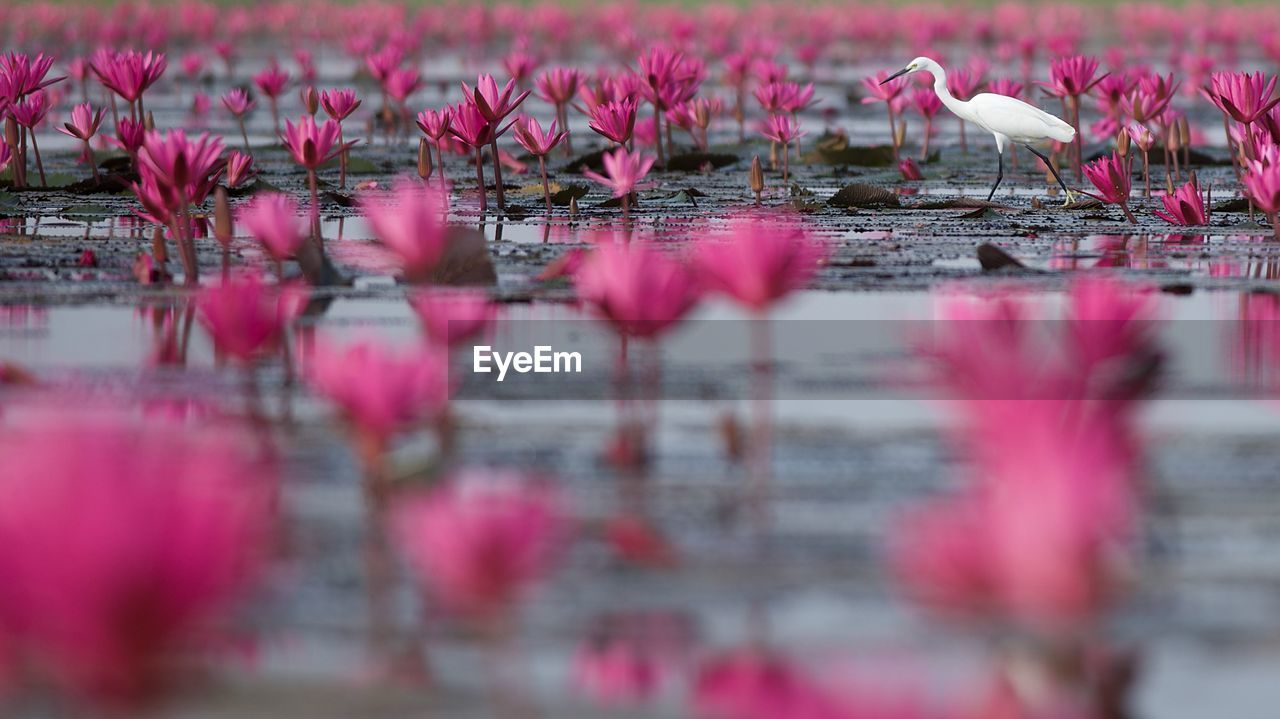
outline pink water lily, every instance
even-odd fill
[[[238,221],[263,247],[273,259],[279,262],[289,258],[299,249],[306,238],[305,228],[299,217],[299,206],[291,197],[283,193],[266,193],[259,195],[241,209],[238,215]]]
[[[629,197],[635,190],[641,188],[641,182],[657,160],[652,156],[638,152],[632,153],[622,146],[615,150],[604,154],[602,159],[605,171],[603,175],[590,170],[584,170],[583,175],[609,188],[612,192],[613,197],[622,198],[624,216],[629,212]]]
[[[0,573],[8,585],[0,609],[0,644],[23,685],[51,688],[92,705],[104,713],[137,714],[180,684],[202,651],[225,639],[225,621],[260,575],[272,539],[274,470],[253,457],[252,445],[231,426],[188,429],[174,422],[143,421],[105,410],[83,409],[70,414],[54,411],[7,426],[0,439],[4,468],[0,473]]]
[[[755,312],[762,312],[793,291],[802,288],[812,279],[825,255],[825,249],[800,226],[766,216],[741,215],[729,221],[724,237],[710,237],[700,243],[694,255],[694,261],[705,286],[710,290],[723,293]]]
[[[664,255],[661,251],[642,242],[626,243],[604,242],[589,254],[575,272],[573,278],[579,297],[621,335],[645,338],[657,337],[686,316],[698,302],[701,292],[697,279],[687,265]]]
[[[1209,214],[1199,186],[1194,178],[1173,192],[1165,195],[1161,198],[1164,210],[1155,210],[1154,214],[1172,224],[1185,226],[1198,225],[1205,225],[1209,223]]]
[[[439,188],[404,178],[396,181],[392,194],[386,199],[365,198],[360,201],[360,208],[375,237],[396,256],[407,279],[414,281],[425,281],[444,252],[449,230],[442,217],[442,212],[447,206],[447,200]]]

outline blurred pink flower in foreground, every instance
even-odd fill
[[[418,346],[396,350],[371,340],[358,340],[343,347],[322,341],[311,360],[309,378],[315,390],[335,404],[356,432],[362,452],[380,452],[395,434],[435,415],[444,407],[448,399],[447,363],[441,353]]]
[[[198,297],[199,319],[212,337],[218,350],[227,354],[244,363],[249,363],[278,346],[285,328],[294,318],[292,314],[298,304],[295,298],[270,285],[264,284],[256,274],[246,274],[203,289]]]
[[[411,281],[426,280],[445,251],[448,229],[443,216],[447,201],[441,188],[407,178],[401,178],[396,181],[391,196],[383,200],[361,199],[360,208],[375,237],[397,257],[407,279]]]
[[[244,593],[263,561],[271,519],[272,472],[248,457],[244,449],[227,431],[194,433],[163,424],[134,424],[122,417],[85,415],[72,418],[38,418],[6,429],[0,439],[0,573],[6,588],[0,600],[0,646],[22,661],[14,664],[34,683],[53,686],[99,705],[130,708],[154,698],[177,678],[184,653],[208,644],[231,601]]]
[[[430,340],[444,347],[452,347],[469,341],[483,334],[497,317],[497,307],[484,291],[448,290],[431,289],[419,292],[410,297],[410,302],[422,325],[424,332]]]
[[[1149,393],[1161,359],[1153,340],[1154,296],[1146,290],[1108,280],[1085,278],[1071,285],[1064,320],[1050,323],[1016,294],[980,298],[948,297],[934,337],[922,351],[937,364],[930,376],[962,416],[955,435],[973,457],[972,478],[961,495],[910,513],[900,529],[895,561],[904,583],[918,599],[966,618],[979,616],[1001,620],[1035,631],[1054,633],[1088,626],[1105,611],[1124,584],[1123,557],[1137,518],[1139,445],[1133,418],[1138,401]],[[1047,328],[1059,329],[1056,334],[1039,334]]]
[[[391,530],[405,558],[426,591],[452,610],[481,619],[510,610],[522,592],[531,584],[551,572],[570,533],[570,518],[551,488],[514,472],[472,470],[463,472],[434,489],[401,498],[393,509]]]
[[[696,278],[687,266],[643,242],[624,243],[604,242],[589,254],[573,276],[579,297],[622,335],[646,338],[656,337],[685,316],[699,300],[700,292]]]
[[[292,257],[306,238],[305,229],[300,219],[298,203],[285,193],[273,193],[260,194],[238,212],[238,220],[262,245],[271,257],[277,261],[282,261]]]
[[[803,228],[770,216],[741,215],[728,222],[726,237],[709,238],[700,243],[694,255],[695,267],[707,288],[727,295],[752,311],[762,312],[794,290],[802,288],[813,278],[826,253],[822,244],[810,237]]]

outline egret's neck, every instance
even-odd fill
[[[969,119],[968,103],[955,98],[950,92],[947,86],[947,78],[945,69],[936,63],[926,68],[934,78],[934,91],[945,106],[953,113],[965,119]]]

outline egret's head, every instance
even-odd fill
[[[934,62],[924,56],[915,58],[902,69],[885,78],[880,84],[884,84],[901,76],[906,75],[929,68]]]

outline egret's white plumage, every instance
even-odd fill
[[[1012,97],[990,93],[980,93],[966,102],[955,98],[948,89],[945,69],[931,58],[917,57],[902,70],[887,79],[922,71],[930,73],[934,80],[933,89],[943,103],[953,114],[993,134],[1001,167],[988,199],[993,195],[1003,176],[1003,153],[1006,146],[1014,142],[1025,146],[1047,163],[1067,196],[1067,201],[1071,202],[1072,194],[1045,156],[1032,145],[1050,140],[1066,143],[1075,139],[1075,129],[1065,121],[1032,105]]]

